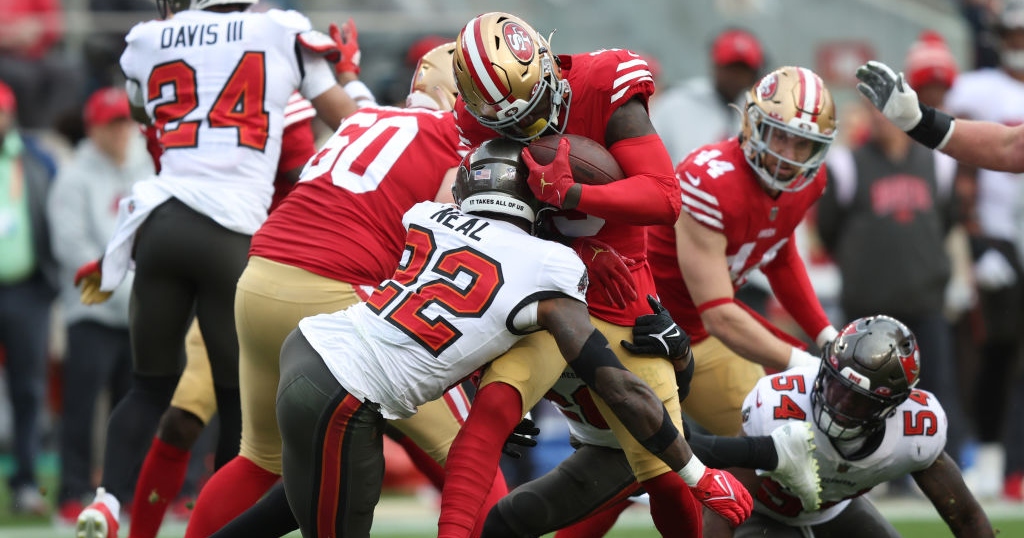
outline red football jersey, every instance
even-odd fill
[[[796,192],[783,192],[774,199],[762,188],[760,180],[745,160],[737,137],[707,145],[691,153],[675,170],[682,190],[682,209],[703,225],[727,237],[726,254],[734,289],[743,284],[751,271],[771,262],[786,243],[794,241],[793,233],[809,208],[820,198],[826,185],[826,174],[823,166],[810,185]],[[653,225],[649,231],[650,238],[648,255],[661,300],[678,324],[698,343],[708,336],[678,267],[674,227]],[[806,299],[818,303],[815,296]]]
[[[253,237],[250,254],[304,269],[323,276],[356,285],[376,285],[391,276],[400,259],[405,237],[402,217],[415,203],[434,199],[447,171],[459,164],[467,149],[459,143],[452,114],[421,109],[403,109],[388,107],[364,107],[348,118],[307,165],[300,181]]]
[[[646,63],[635,53],[618,48],[588,53],[558,56],[563,76],[569,82],[572,92],[564,133],[584,136],[605,145],[605,132],[612,113],[635,96],[646,102],[654,91],[654,82]],[[602,303],[603,292],[596,290],[597,284],[592,281],[587,294],[589,310],[597,318],[622,326],[632,326],[637,316],[651,313],[646,298],[647,294],[656,295],[653,279],[646,260],[646,227],[608,223],[593,236],[613,247],[622,255],[637,261],[630,268],[636,284],[638,298],[624,310]],[[474,147],[499,135],[494,131],[480,124],[466,109],[464,101],[459,97],[455,107],[456,121],[464,142]]]

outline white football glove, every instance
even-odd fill
[[[917,95],[906,81],[902,72],[897,75],[887,64],[872,60],[859,67],[856,72],[856,77],[861,81],[857,85],[858,91],[870,100],[875,107],[880,110],[887,119],[904,131],[910,131],[920,123],[922,116]]]
[[[1017,280],[1016,272],[1011,264],[1002,253],[995,249],[989,248],[983,254],[974,264],[975,280],[980,290],[991,291],[1001,289],[1013,285]]]

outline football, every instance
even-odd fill
[[[605,147],[593,140],[579,135],[569,134],[565,135],[549,135],[538,138],[530,143],[529,150],[535,161],[540,164],[549,164],[555,157],[558,147],[559,141],[563,136],[569,140],[570,145],[569,158],[570,164],[575,181],[582,184],[598,185],[610,183],[624,178],[623,172],[615,159]]]

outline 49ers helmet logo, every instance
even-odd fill
[[[765,100],[770,99],[776,92],[778,88],[778,80],[775,72],[763,77],[757,87],[757,94],[760,99]]]
[[[507,22],[503,28],[503,34],[505,41],[513,55],[523,64],[527,64],[533,60],[535,52],[534,43],[525,29],[516,22]]]

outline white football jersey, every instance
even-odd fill
[[[545,397],[554,404],[567,419],[571,436],[584,444],[599,446],[621,450],[621,446],[597,407],[587,386],[578,377],[571,367],[567,367]]]
[[[929,467],[944,450],[947,431],[947,418],[938,400],[929,391],[917,390],[886,419],[884,438],[878,448],[866,457],[849,461],[838,452],[824,432],[814,424],[810,397],[818,370],[816,366],[795,368],[762,378],[746,398],[742,408],[744,433],[748,436],[769,435],[773,430],[791,420],[810,421],[814,427],[816,449],[814,455],[819,465],[822,488],[822,508],[815,512],[805,512],[798,498],[767,477],[761,477],[761,486],[755,494],[755,510],[795,526],[817,525],[835,517],[849,504],[850,500],[867,492],[876,485]]]
[[[222,13],[190,10],[178,13],[172,19],[148,21],[134,26],[126,38],[127,45],[120,61],[134,105],[143,106],[160,133],[162,171],[159,176],[173,196],[230,229],[251,235],[265,219],[273,192],[273,182],[280,154],[286,107],[295,90],[311,100],[335,85],[333,73],[325,60],[297,45],[296,35],[312,28],[309,19],[295,11],[241,12]]]
[[[421,201],[407,212],[402,220],[408,231],[403,256],[395,276],[381,283],[367,301],[338,312],[305,318],[298,326],[338,380],[353,395],[380,405],[380,412],[388,419],[408,418],[418,406],[440,397],[446,390],[509,349],[520,338],[537,330],[537,300],[564,296],[585,302],[587,279],[583,263],[567,246],[533,237],[512,224],[461,213],[455,205]]]

